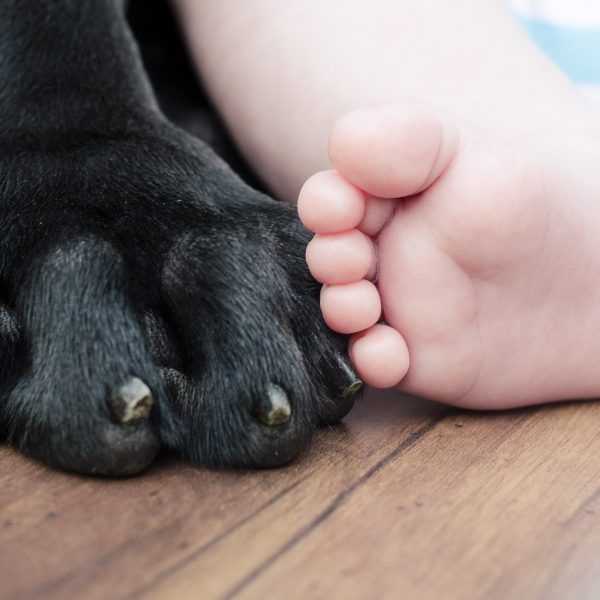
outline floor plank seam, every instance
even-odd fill
[[[200,556],[248,522],[291,492],[312,475],[312,471],[299,479],[276,494],[263,504],[230,527],[210,540],[180,561],[163,571],[159,572],[153,580],[129,595],[128,598],[132,600],[143,597],[147,593],[158,583],[163,579],[175,573]]]
[[[363,485],[379,471],[399,456],[411,448],[422,438],[448,416],[445,412],[444,414],[433,419],[414,432],[395,449],[375,464],[350,486],[338,494],[334,499],[324,510],[277,551],[270,556],[260,565],[246,576],[233,588],[222,597],[223,600],[231,600],[253,581],[273,565],[296,545],[314,529],[331,516],[357,489]]]

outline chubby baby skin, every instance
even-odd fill
[[[300,218],[316,235],[306,254],[313,276],[323,283],[322,311],[331,329],[352,334],[349,351],[360,376],[371,385],[399,389],[459,406],[496,409],[566,399],[600,396],[600,181],[600,118],[561,71],[531,42],[508,12],[505,0],[346,0],[262,0],[242,5],[234,0],[176,0],[196,64],[212,97],[246,157],[270,189],[281,199],[299,203]]]
[[[316,234],[306,252],[312,275],[324,284],[320,302],[327,324],[336,331],[352,334],[349,353],[361,378],[375,387],[392,387],[462,407],[499,409],[570,398],[590,398],[600,394],[600,335],[600,141],[592,135],[579,134],[506,138],[484,131],[430,108],[412,104],[390,104],[350,111],[334,125],[328,149],[335,170],[321,171],[309,179],[300,192],[298,208],[303,224]]]

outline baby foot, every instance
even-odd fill
[[[590,398],[600,395],[600,169],[600,142],[591,135],[560,135],[508,140],[476,130],[468,125],[428,109],[394,105],[355,110],[337,122],[330,140],[330,156],[336,170],[318,173],[307,181],[300,194],[298,211],[305,226],[317,234],[307,249],[307,260],[314,277],[324,284],[320,305],[327,324],[340,333],[352,333],[350,352],[362,380],[380,388],[397,385],[402,390],[459,406],[475,408],[506,408],[569,398]]]

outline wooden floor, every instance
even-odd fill
[[[49,471],[24,459],[4,447],[0,449],[0,595],[1,599],[42,598],[114,599],[145,598],[207,599],[216,598],[325,598],[564,599],[599,599],[600,591],[600,403],[573,404],[493,414],[459,412],[396,394],[368,394],[342,426],[319,434],[311,450],[293,465],[273,472],[220,473],[194,469],[166,457],[142,477],[119,481],[82,478]]]

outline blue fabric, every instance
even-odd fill
[[[581,84],[600,84],[600,29],[594,28],[587,29],[562,26],[516,14],[516,18],[536,42],[570,77],[575,82]]]

